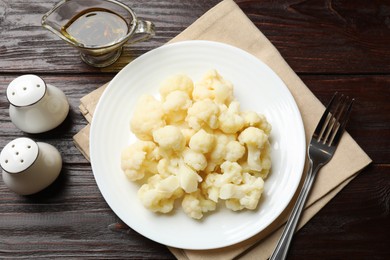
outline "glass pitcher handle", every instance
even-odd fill
[[[138,42],[147,40],[151,38],[155,35],[155,27],[153,23],[149,21],[139,20],[137,20],[137,24],[133,37],[131,37],[127,43],[128,44],[132,44]]]

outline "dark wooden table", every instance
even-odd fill
[[[87,123],[78,110],[80,98],[112,79],[119,69],[103,71],[89,67],[80,61],[77,52],[40,26],[41,16],[55,4],[56,0],[0,0],[0,147],[18,137],[26,136],[38,141],[50,143],[59,149],[63,157],[63,170],[55,183],[45,190],[33,196],[19,196],[8,190],[0,179],[0,258],[12,257],[27,258],[133,258],[170,259],[174,258],[165,246],[149,240],[131,230],[125,228],[120,232],[112,232],[110,225],[119,221],[103,199],[94,180],[90,165],[73,144],[72,137]],[[308,223],[295,237],[289,255],[289,259],[389,259],[390,255],[390,28],[390,0],[257,0],[236,0],[237,3],[253,22],[271,41],[290,65],[319,99],[325,103],[336,90],[355,97],[356,102],[347,130],[373,160],[372,164],[364,170]],[[69,99],[71,110],[65,122],[59,128],[44,134],[31,135],[21,132],[10,122],[5,91],[9,82],[16,77],[28,73],[37,74],[49,83],[61,88]],[[213,0],[126,1],[142,18],[151,20],[156,24],[157,36],[151,40],[126,49],[125,55],[138,56],[165,43],[178,34],[219,1]]]

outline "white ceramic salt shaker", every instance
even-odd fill
[[[2,175],[3,181],[9,189],[20,195],[30,195],[38,192],[49,186],[58,176],[62,167],[62,162],[61,155],[55,147],[49,144],[41,142],[36,142],[29,138],[22,137],[13,140],[6,145],[0,153],[0,165],[3,170]]]
[[[53,129],[62,123],[65,119],[69,111],[69,104],[65,95],[61,90],[54,86],[46,83],[40,77],[30,74],[29,74],[16,77],[8,86],[6,93],[10,103],[9,112],[11,120],[20,130],[29,133],[41,133]]]

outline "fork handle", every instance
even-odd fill
[[[306,201],[311,189],[312,185],[319,170],[322,166],[321,164],[315,164],[310,160],[310,165],[301,191],[294,206],[281,236],[280,240],[275,248],[273,253],[269,259],[270,260],[281,260],[286,258],[293,235],[295,231],[301,215],[303,209]]]

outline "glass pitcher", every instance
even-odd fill
[[[126,42],[133,43],[149,39],[155,35],[154,26],[152,22],[138,19],[134,11],[129,7],[120,2],[113,0],[62,0],[42,17],[42,26],[52,32],[66,42],[80,51],[81,59],[86,63],[95,67],[105,67],[111,65],[120,57],[123,46]]]

